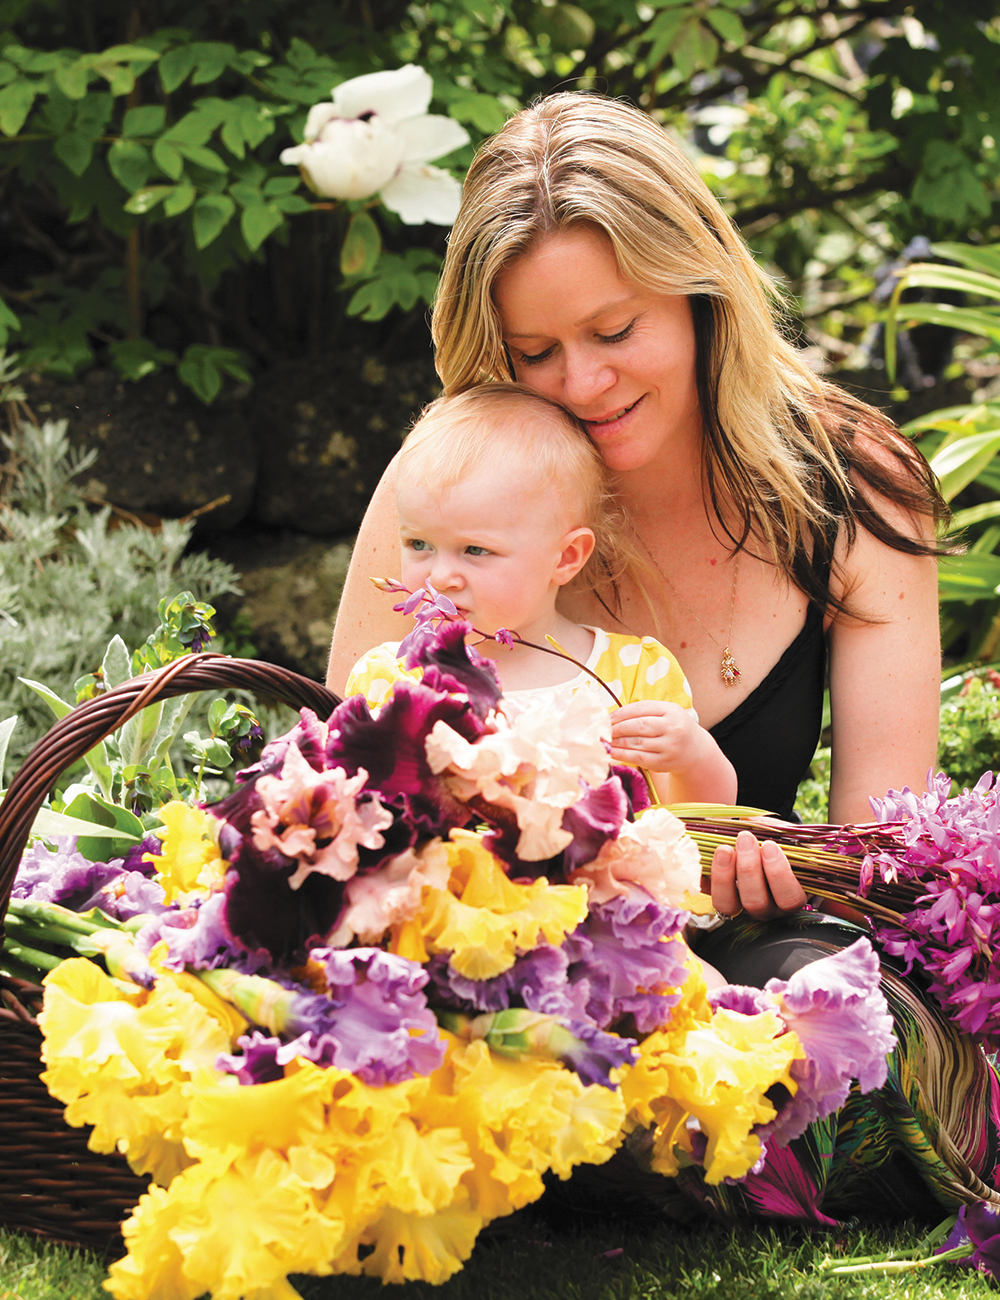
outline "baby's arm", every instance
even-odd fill
[[[664,803],[683,803],[698,802],[732,804],[736,802],[737,780],[735,770],[712,736],[699,725],[694,714],[676,703],[652,700],[629,703],[612,714],[612,757],[614,761],[640,766],[649,771],[659,799]]]

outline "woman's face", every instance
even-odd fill
[[[493,293],[517,379],[569,409],[582,420],[608,467],[621,473],[636,470],[700,449],[701,427],[695,372],[695,336],[688,297],[655,295],[621,277],[609,239],[594,227],[580,226],[545,237],[505,269],[498,278]]]

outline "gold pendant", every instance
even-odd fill
[[[741,676],[740,670],[732,654],[728,645],[723,650],[721,665],[721,674],[723,682],[728,686],[734,686],[738,684]]]

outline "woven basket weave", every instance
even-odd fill
[[[120,1224],[136,1203],[149,1181],[134,1176],[123,1157],[94,1154],[86,1146],[89,1130],[70,1128],[63,1119],[63,1105],[51,1097],[39,1078],[41,1037],[35,1017],[41,1006],[42,988],[0,975],[0,1209],[0,1224],[69,1244],[86,1246],[104,1253],[121,1252]],[[210,689],[245,688],[295,707],[309,707],[325,720],[340,700],[319,684],[275,665],[207,653],[185,657],[153,673],[144,674],[71,710],[36,744],[17,773],[0,808],[0,946],[3,939],[3,921],[14,880],[35,815],[60,773],[145,706],[178,695]]]

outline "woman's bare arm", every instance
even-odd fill
[[[392,612],[393,597],[378,591],[368,579],[372,577],[400,577],[399,535],[395,499],[395,461],[387,469],[374,493],[361,525],[346,579],[334,629],[327,676],[327,687],[341,695],[350,671],[363,653],[384,641],[400,641],[412,628],[412,620]]]
[[[830,627],[830,680],[832,715],[832,763],[830,820],[837,823],[872,820],[869,796],[883,796],[889,788],[924,790],[928,769],[935,763],[940,701],[940,647],[936,559],[908,556],[882,544],[862,529],[847,559],[845,593],[852,608],[876,621],[862,622],[840,615]]]

